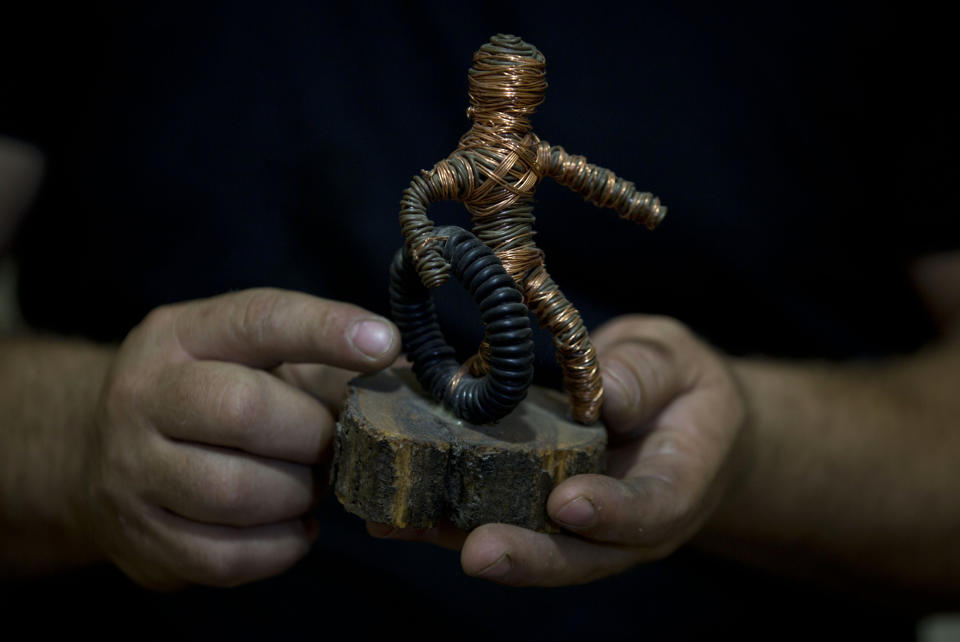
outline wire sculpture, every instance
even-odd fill
[[[512,35],[496,34],[474,54],[472,68],[468,71],[470,105],[466,115],[474,121],[451,155],[414,177],[403,195],[399,214],[408,260],[425,288],[436,288],[448,280],[451,267],[443,256],[444,242],[425,212],[432,203],[443,200],[461,201],[472,216],[473,232],[494,253],[519,290],[526,305],[552,335],[574,419],[586,425],[598,419],[603,393],[596,354],[578,311],[563,294],[546,269],[543,251],[534,244],[533,195],[538,184],[546,175],[579,194],[598,207],[614,209],[619,216],[654,229],[668,211],[653,194],[638,191],[631,182],[539,138],[532,130],[530,117],[546,97],[545,60],[537,48]],[[490,370],[490,344],[486,340],[459,372],[446,377],[447,390],[440,397],[456,397],[456,388],[463,384],[465,370],[477,378]]]

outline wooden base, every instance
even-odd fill
[[[543,531],[557,531],[546,516],[545,503],[554,485],[575,474],[602,472],[606,440],[603,425],[583,426],[570,420],[566,398],[556,392],[532,386],[524,403],[497,424],[474,425],[459,420],[425,395],[409,369],[393,369],[351,381],[349,396],[336,428],[333,482],[336,495],[347,510],[368,520],[401,527],[428,528],[446,518],[465,531],[490,522],[508,523]]]

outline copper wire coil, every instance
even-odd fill
[[[556,181],[579,193],[588,201],[599,207],[613,209],[623,218],[643,224],[650,229],[654,228],[662,221],[668,209],[660,203],[659,199],[648,192],[639,192],[631,182],[618,177],[610,170],[590,164],[583,156],[570,155],[560,146],[551,146],[541,140],[538,158],[547,160],[547,174]]]
[[[604,395],[596,354],[578,311],[563,294],[545,269],[544,254],[534,243],[533,194],[540,180],[547,175],[599,207],[613,209],[619,216],[652,228],[662,220],[667,210],[650,192],[639,192],[631,182],[539,138],[531,130],[530,117],[545,97],[545,59],[536,48],[515,36],[495,35],[474,54],[473,67],[468,71],[470,106],[466,112],[474,124],[461,138],[458,147],[449,157],[413,178],[401,201],[400,224],[420,279],[426,287],[437,287],[449,279],[449,267],[440,255],[432,221],[425,214],[430,204],[439,200],[461,201],[472,216],[474,234],[494,251],[523,294],[525,303],[553,337],[574,419],[585,424],[597,420]],[[489,347],[481,345],[479,351],[463,367],[475,375],[484,374]]]

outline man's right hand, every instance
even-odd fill
[[[313,471],[328,453],[334,430],[336,405],[351,371],[375,371],[392,364],[400,348],[399,334],[393,324],[358,307],[291,292],[260,289],[158,308],[130,333],[119,350],[100,396],[94,430],[86,450],[82,497],[77,503],[78,518],[95,544],[132,579],[150,588],[171,588],[187,583],[235,585],[281,573],[306,553],[317,528],[309,514],[324,484]]]

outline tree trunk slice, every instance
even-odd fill
[[[465,531],[490,522],[508,523],[540,531],[557,531],[546,515],[545,503],[552,488],[565,479],[576,474],[603,472],[606,437],[603,425],[583,426],[572,421],[565,398],[556,392],[532,386],[524,403],[497,424],[475,425],[460,420],[427,397],[409,369],[395,369],[354,379],[336,430],[333,481],[336,496],[347,510],[367,520],[401,527],[428,528],[446,519]]]

